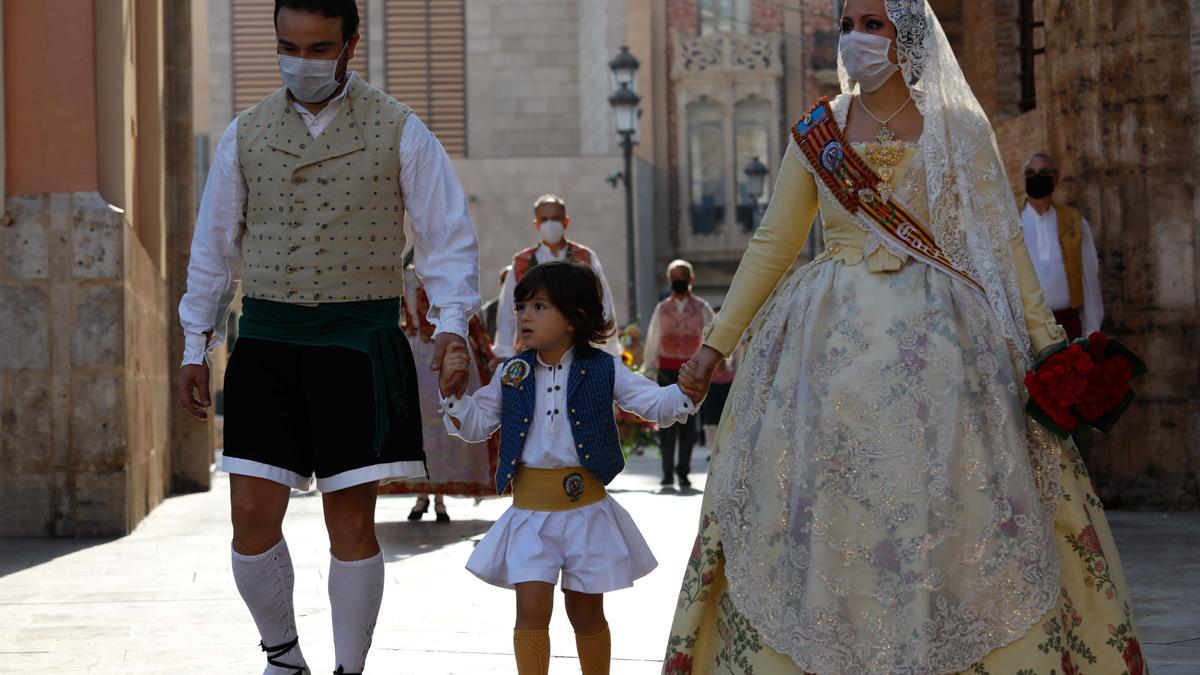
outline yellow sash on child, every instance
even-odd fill
[[[513,505],[518,508],[537,511],[565,511],[584,507],[601,501],[606,495],[605,485],[584,467],[572,467],[556,469],[535,468],[520,466],[513,481]]]

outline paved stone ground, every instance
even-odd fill
[[[259,673],[264,665],[252,624],[235,592],[229,571],[227,481],[220,475],[212,492],[168,499],[130,536],[116,540],[0,540],[0,673]],[[453,524],[407,523],[412,497],[385,497],[379,502],[378,527],[387,559],[387,589],[368,669],[375,673],[511,673],[512,593],[480,582],[462,568],[473,546],[507,505],[507,500],[449,499]],[[1200,518],[1198,513],[1169,514],[1116,512],[1111,516],[1128,574],[1150,662],[1157,674],[1200,674]],[[661,567],[631,590],[611,594],[605,602],[614,637],[613,675],[657,674],[685,560],[690,551],[701,494],[659,491],[654,457],[639,458],[614,485],[614,494],[640,523]],[[318,497],[295,494],[285,530],[297,569],[296,608],[304,652],[317,673],[332,671],[333,659],[325,583],[328,556]],[[552,674],[577,673],[572,628],[560,612],[552,621]]]

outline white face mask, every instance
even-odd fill
[[[549,245],[553,245],[562,241],[565,233],[565,227],[563,223],[555,220],[548,220],[543,222],[539,226],[539,231],[542,241]]]
[[[839,54],[850,78],[859,83],[862,92],[873,92],[880,88],[900,67],[889,60],[889,55],[892,45],[892,40],[882,36],[855,31],[841,36],[839,42]]]
[[[328,99],[339,86],[336,76],[337,67],[348,45],[348,41],[335,60],[318,59],[308,59],[281,54],[277,54],[282,79],[294,98],[302,102],[317,103]]]

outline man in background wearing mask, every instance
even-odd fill
[[[322,498],[331,556],[328,578],[337,672],[362,672],[384,592],[384,561],[374,528],[378,482],[426,475],[414,361],[400,326],[400,299],[403,294],[404,213],[411,215],[417,273],[429,295],[436,347],[432,362],[415,366],[439,370],[448,347],[464,343],[468,318],[479,309],[478,247],[463,188],[442,146],[410,109],[346,70],[360,38],[355,0],[276,0],[274,12],[278,60],[284,86],[238,116],[221,137],[200,205],[188,270],[188,288],[179,309],[187,344],[176,386],[181,405],[203,420],[210,402],[207,354],[225,339],[229,309],[240,276],[244,298],[239,337],[226,374],[224,470],[230,474],[232,522],[232,571],[236,585],[258,629],[270,673],[309,673],[298,639],[293,606],[294,569],[281,528],[291,489],[308,490],[314,477]],[[444,383],[448,392],[463,392],[466,373]]]
[[[658,304],[651,318],[646,336],[643,364],[648,375],[657,372],[657,382],[664,387],[677,383],[680,369],[698,352],[703,342],[705,330],[712,321],[714,314],[709,303],[693,294],[694,272],[691,264],[684,260],[675,260],[668,265],[667,278],[671,294]],[[696,438],[696,422],[693,416],[683,423],[660,429],[663,477],[660,485],[672,486],[676,475],[680,487],[685,489],[691,486],[689,478],[691,458]],[[678,465],[674,464],[678,440]]]
[[[1052,195],[1059,182],[1057,162],[1045,152],[1036,152],[1028,159],[1024,168],[1027,199],[1021,213],[1024,230],[1024,238],[1042,288],[1046,303],[1071,339],[1089,335],[1101,328],[1104,312],[1099,281],[1098,260],[1091,229],[1078,210],[1064,205],[1054,205]]]
[[[603,286],[604,311],[607,318],[614,317],[612,294],[601,264],[595,252],[588,247],[565,238],[565,232],[570,223],[564,200],[555,194],[546,194],[536,199],[534,207],[534,226],[539,235],[541,243],[518,252],[513,259],[511,271],[504,280],[500,295],[496,321],[497,325],[493,350],[498,359],[512,358],[519,350],[514,309],[514,291],[516,286],[530,269],[539,264],[557,260],[569,260],[588,265],[595,271]],[[619,341],[611,337],[605,344],[599,346],[610,354],[619,355],[620,351]]]

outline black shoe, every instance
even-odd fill
[[[448,514],[445,510],[444,506],[439,505],[435,507],[435,514],[437,523],[449,523],[451,520]]]
[[[661,486],[674,486],[674,479],[668,476],[663,478],[660,483]]]
[[[261,650],[267,653],[267,661],[269,665],[279,668],[284,668],[293,669],[293,675],[309,675],[311,671],[306,667],[301,667],[279,661],[279,658],[293,649],[298,643],[298,637],[287,643],[271,647],[266,646],[263,642],[260,641]]]
[[[406,518],[410,521],[418,521],[422,519],[423,515],[427,513],[429,508],[430,503],[427,498],[419,498],[416,504]]]
[[[690,488],[692,484],[686,475],[681,475],[678,480],[678,484],[680,488],[685,489]]]

